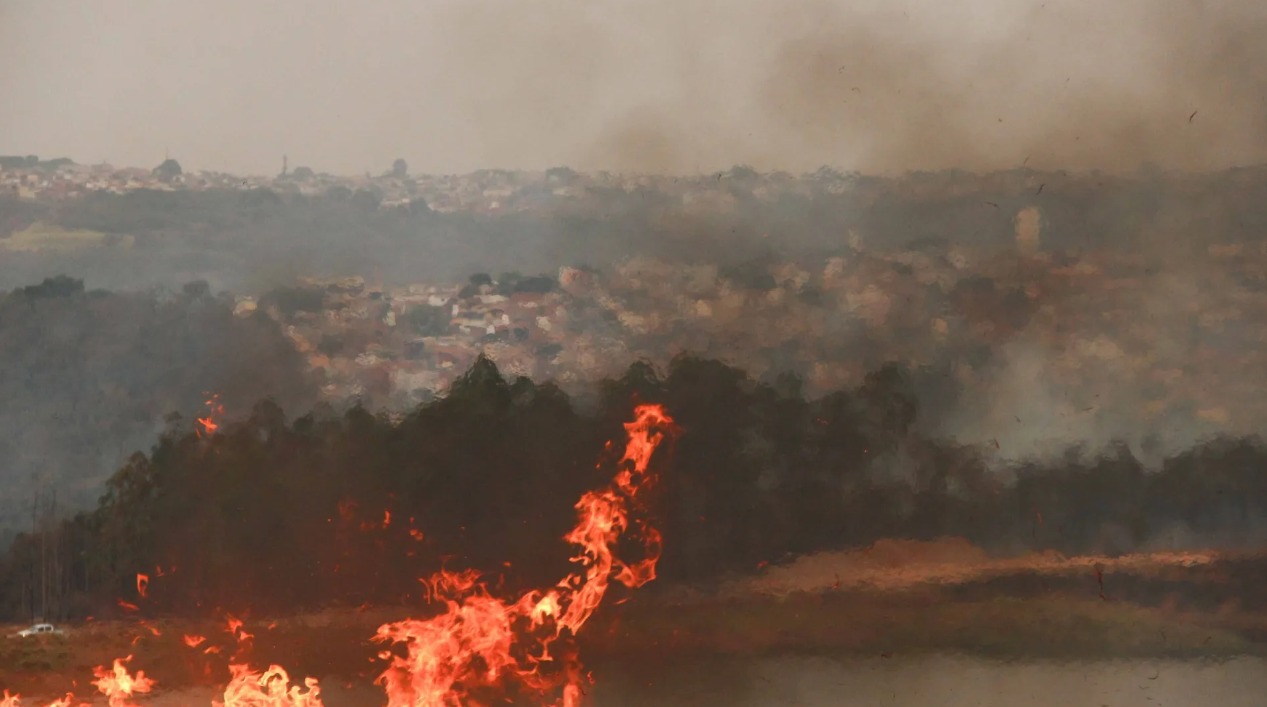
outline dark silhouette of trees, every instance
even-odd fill
[[[175,159],[168,158],[152,170],[153,175],[162,181],[169,182],[179,178],[183,173],[181,166]]]
[[[1013,483],[986,467],[977,449],[918,434],[919,408],[908,371],[895,365],[878,368],[859,387],[808,401],[797,378],[786,374],[761,383],[723,362],[681,354],[662,372],[644,362],[599,385],[595,402],[583,413],[554,385],[504,377],[492,360],[481,356],[447,394],[395,420],[357,406],[341,414],[319,409],[290,421],[278,405],[266,400],[208,437],[175,415],[148,454],[137,453],[111,477],[97,509],[36,533],[19,534],[0,561],[0,617],[28,617],[42,565],[40,548],[58,547],[56,613],[109,615],[119,597],[134,597],[136,572],[165,575],[152,584],[145,611],[196,613],[221,608],[282,612],[325,605],[418,600],[419,577],[449,565],[481,568],[505,587],[536,585],[559,575],[570,553],[561,538],[574,521],[573,502],[609,477],[612,458],[633,403],[658,401],[668,407],[681,429],[655,461],[662,473],[650,505],[666,542],[660,575],[667,581],[704,582],[806,552],[864,546],[886,537],[926,539],[958,535],[991,550],[1055,549],[1064,552],[1123,552],[1150,546],[1261,544],[1267,487],[1260,472],[1267,450],[1257,439],[1212,440],[1166,461],[1160,471],[1147,472],[1123,444],[1096,455],[1075,448],[1062,460],[1016,468]]]

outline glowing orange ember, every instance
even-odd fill
[[[196,648],[207,640],[204,636],[198,635],[191,635],[187,634],[182,637],[185,645],[191,648]]]
[[[136,576],[136,583],[138,594],[141,598],[146,598],[150,579],[148,575],[139,572]]]
[[[197,418],[197,422],[202,426],[202,430],[196,430],[199,436],[209,436],[215,433],[220,426],[218,420],[223,417],[224,411],[224,407],[220,402],[218,394],[213,394],[205,403],[209,411],[206,417]]]

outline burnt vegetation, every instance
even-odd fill
[[[443,397],[395,418],[355,406],[343,413],[319,409],[292,420],[270,400],[210,434],[175,417],[148,454],[136,453],[109,481],[97,509],[14,539],[0,566],[0,617],[26,618],[45,591],[49,617],[108,616],[120,598],[136,599],[136,573],[155,575],[144,610],[184,614],[226,609],[281,613],[312,607],[420,600],[417,578],[444,566],[481,568],[504,588],[532,585],[557,577],[570,553],[560,538],[574,521],[572,504],[581,492],[602,483],[609,471],[595,467],[607,440],[619,438],[632,401],[662,402],[682,429],[656,463],[664,467],[654,511],[666,541],[660,576],[664,582],[702,584],[811,551],[863,546],[882,538],[964,537],[989,550],[1055,549],[1067,553],[1120,552],[1147,547],[1253,544],[1267,515],[1267,484],[1260,473],[1267,451],[1257,439],[1215,439],[1166,460],[1159,471],[1146,471],[1123,445],[1095,455],[1074,449],[1062,460],[1013,469],[1014,478],[987,469],[976,449],[920,435],[912,372],[893,365],[874,371],[861,386],[807,401],[793,375],[762,384],[722,362],[681,355],[663,372],[639,363],[619,378],[602,381],[597,399],[583,410],[553,385],[505,377],[483,357]],[[50,551],[61,560],[49,571]]]

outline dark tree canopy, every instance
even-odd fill
[[[164,160],[161,164],[154,168],[153,175],[163,181],[171,181],[181,176],[183,172],[180,164],[174,159],[169,158]]]

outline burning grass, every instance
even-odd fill
[[[933,545],[886,541],[864,552],[813,556],[706,594],[661,592],[595,613],[612,587],[638,588],[654,579],[661,536],[645,519],[638,494],[654,482],[649,460],[671,422],[657,406],[642,406],[626,428],[630,440],[610,485],[585,494],[576,504],[577,524],[565,538],[576,547],[575,570],[551,587],[504,598],[488,588],[476,572],[444,571],[426,580],[429,606],[334,610],[274,619],[225,617],[212,623],[170,619],[91,623],[63,635],[0,642],[0,684],[23,693],[50,697],[27,705],[77,705],[81,702],[51,702],[60,695],[100,692],[120,707],[152,694],[156,705],[188,687],[206,689],[218,707],[320,707],[325,686],[308,675],[339,684],[382,685],[389,707],[443,707],[525,700],[570,706],[578,704],[590,678],[577,657],[583,651],[603,661],[643,664],[713,655],[789,653],[876,654],[963,652],[1005,657],[1101,658],[1226,656],[1266,652],[1267,606],[1245,610],[1230,600],[1202,609],[1170,602],[1148,607],[1114,592],[1134,583],[1162,596],[1184,582],[1245,589],[1244,599],[1256,602],[1267,558],[1231,560],[1216,553],[1066,558],[1047,554],[996,560],[959,541]],[[138,574],[137,595],[144,601],[152,578]],[[1013,592],[1017,587],[1038,586],[1039,592]],[[7,696],[0,707],[18,704]]]
[[[506,701],[520,696],[570,707],[579,704],[588,677],[579,661],[574,637],[598,609],[609,589],[616,584],[635,589],[653,580],[661,549],[660,533],[634,512],[643,510],[638,495],[656,481],[649,468],[651,458],[673,423],[658,405],[641,405],[625,428],[629,439],[609,486],[585,493],[576,504],[577,524],[564,538],[578,548],[572,560],[576,568],[551,588],[527,592],[513,600],[495,596],[476,571],[442,571],[424,582],[434,608],[431,616],[383,622],[372,635],[378,658],[387,664],[374,681],[383,686],[389,707],[445,707]],[[213,662],[228,670],[230,679],[216,707],[321,707],[319,682],[311,677],[296,682],[277,662],[258,670],[250,667],[261,662],[254,648],[260,629],[229,615],[220,630],[208,634],[196,626],[159,625],[144,621],[128,624],[128,658],[88,661],[96,678],[91,684],[116,707],[127,707],[135,695],[151,693],[156,683],[141,671],[128,671],[143,641],[150,650],[141,661],[153,675],[161,673],[154,664],[173,660],[184,665],[164,665],[163,681],[216,680]],[[94,634],[109,636],[109,628],[99,626],[77,638],[72,650],[68,639],[54,643],[21,643],[17,651],[29,650],[4,664],[19,666],[16,676],[42,676],[52,681],[29,692],[67,695],[41,704],[55,707],[78,705],[72,695],[80,685],[67,675],[82,674],[80,662],[92,654]],[[635,558],[617,555],[617,541],[642,546]],[[328,645],[335,639],[327,621],[314,644]],[[142,600],[147,594],[151,577],[138,573],[136,587]],[[0,707],[16,707],[20,700],[6,691]],[[263,631],[286,631],[279,622],[268,622]],[[310,622],[295,622],[299,633],[313,630]],[[207,435],[216,432],[215,424],[200,420]],[[210,637],[229,635],[229,645]],[[297,656],[291,653],[285,663],[295,665]]]
[[[960,600],[928,588],[910,591],[846,590],[775,597],[757,595],[685,602],[642,596],[599,614],[578,638],[580,650],[599,675],[627,664],[646,666],[717,656],[755,656],[779,654],[898,657],[932,653],[961,653],[1000,658],[1102,659],[1212,657],[1267,653],[1267,644],[1253,638],[1252,629],[1267,627],[1267,614],[1241,612],[1233,614],[1141,606],[1068,593],[1026,598],[1003,596]],[[85,679],[76,684],[70,676],[91,677],[93,666],[110,664],[112,656],[133,654],[132,665],[161,680],[144,704],[162,704],[166,694],[191,688],[222,700],[225,663],[188,648],[184,635],[203,635],[228,649],[225,627],[219,623],[161,620],[151,624],[161,635],[129,622],[91,624],[64,638],[0,641],[0,682],[23,694],[55,696],[92,690]],[[323,695],[355,688],[366,698],[383,693],[371,685],[383,666],[374,660],[378,648],[368,637],[389,619],[416,612],[418,607],[381,607],[370,609],[330,610],[281,619],[247,621],[246,628],[253,633],[252,665],[285,665],[292,676],[320,676]]]

